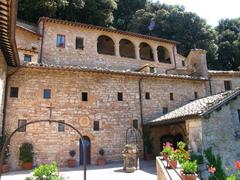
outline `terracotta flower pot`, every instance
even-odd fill
[[[98,158],[97,161],[97,165],[102,166],[104,166],[106,164],[106,160],[103,158]]]
[[[9,167],[8,164],[3,164],[1,167],[1,173],[7,173],[9,171]]]
[[[164,160],[167,160],[168,156],[166,153],[162,153],[162,156]]]
[[[22,164],[22,168],[25,170],[31,170],[33,166],[33,163],[31,162],[23,162]]]
[[[177,160],[169,160],[168,162],[170,167],[174,169],[178,168],[177,167]]]
[[[194,174],[185,174],[182,172],[181,171],[181,176],[183,180],[196,180],[197,176]]]
[[[76,167],[76,160],[74,159],[69,159],[67,160],[68,166],[69,168],[73,168]]]

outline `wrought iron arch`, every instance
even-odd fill
[[[18,130],[31,124],[39,123],[44,122],[48,122],[49,124],[54,123],[60,123],[65,125],[71,128],[76,131],[79,135],[83,146],[83,156],[84,172],[84,178],[82,179],[86,180],[86,173],[87,169],[86,164],[86,147],[83,140],[84,140],[82,135],[81,132],[72,125],[61,121],[53,120],[35,120],[37,121],[32,121],[25,124],[15,129],[7,138],[5,142],[1,151],[0,166],[1,167],[3,163],[4,155],[5,150],[6,148],[9,144],[11,140],[11,139]],[[2,174],[0,170],[0,180],[1,180],[1,174]]]

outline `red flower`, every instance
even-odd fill
[[[240,170],[240,160],[238,161],[236,161],[235,166],[237,170]]]
[[[214,174],[216,172],[216,168],[214,166],[210,166],[209,168],[208,166],[208,172],[212,174]]]

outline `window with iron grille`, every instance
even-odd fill
[[[150,94],[151,93],[147,92],[145,94],[145,99],[149,100],[150,98]]]
[[[80,37],[77,37],[76,40],[76,49],[82,49],[83,51],[84,47],[84,39]]]
[[[32,56],[27,54],[24,54],[24,62],[31,62],[32,60]]]
[[[123,93],[122,92],[118,92],[117,97],[118,97],[118,101],[123,101]]]
[[[10,97],[14,98],[18,98],[18,92],[19,88],[17,87],[11,87],[10,90]]]
[[[171,101],[175,99],[174,98],[173,93],[170,93],[170,99]]]
[[[95,131],[99,131],[99,121],[94,121],[94,125],[93,130]]]
[[[65,130],[65,125],[63,123],[65,122],[62,120],[58,122],[58,132],[64,132]]]
[[[22,127],[22,128],[18,129],[18,132],[26,132],[26,126],[23,125],[26,125],[27,122],[27,120],[18,120],[18,128],[20,127]],[[23,126],[23,127],[22,127]]]

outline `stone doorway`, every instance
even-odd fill
[[[82,144],[84,143],[86,147],[86,164],[91,164],[91,142],[89,137],[87,136],[83,136],[83,143],[81,143],[81,138],[80,141],[79,145],[80,143],[79,152],[79,164],[82,165],[83,165],[83,148]]]

